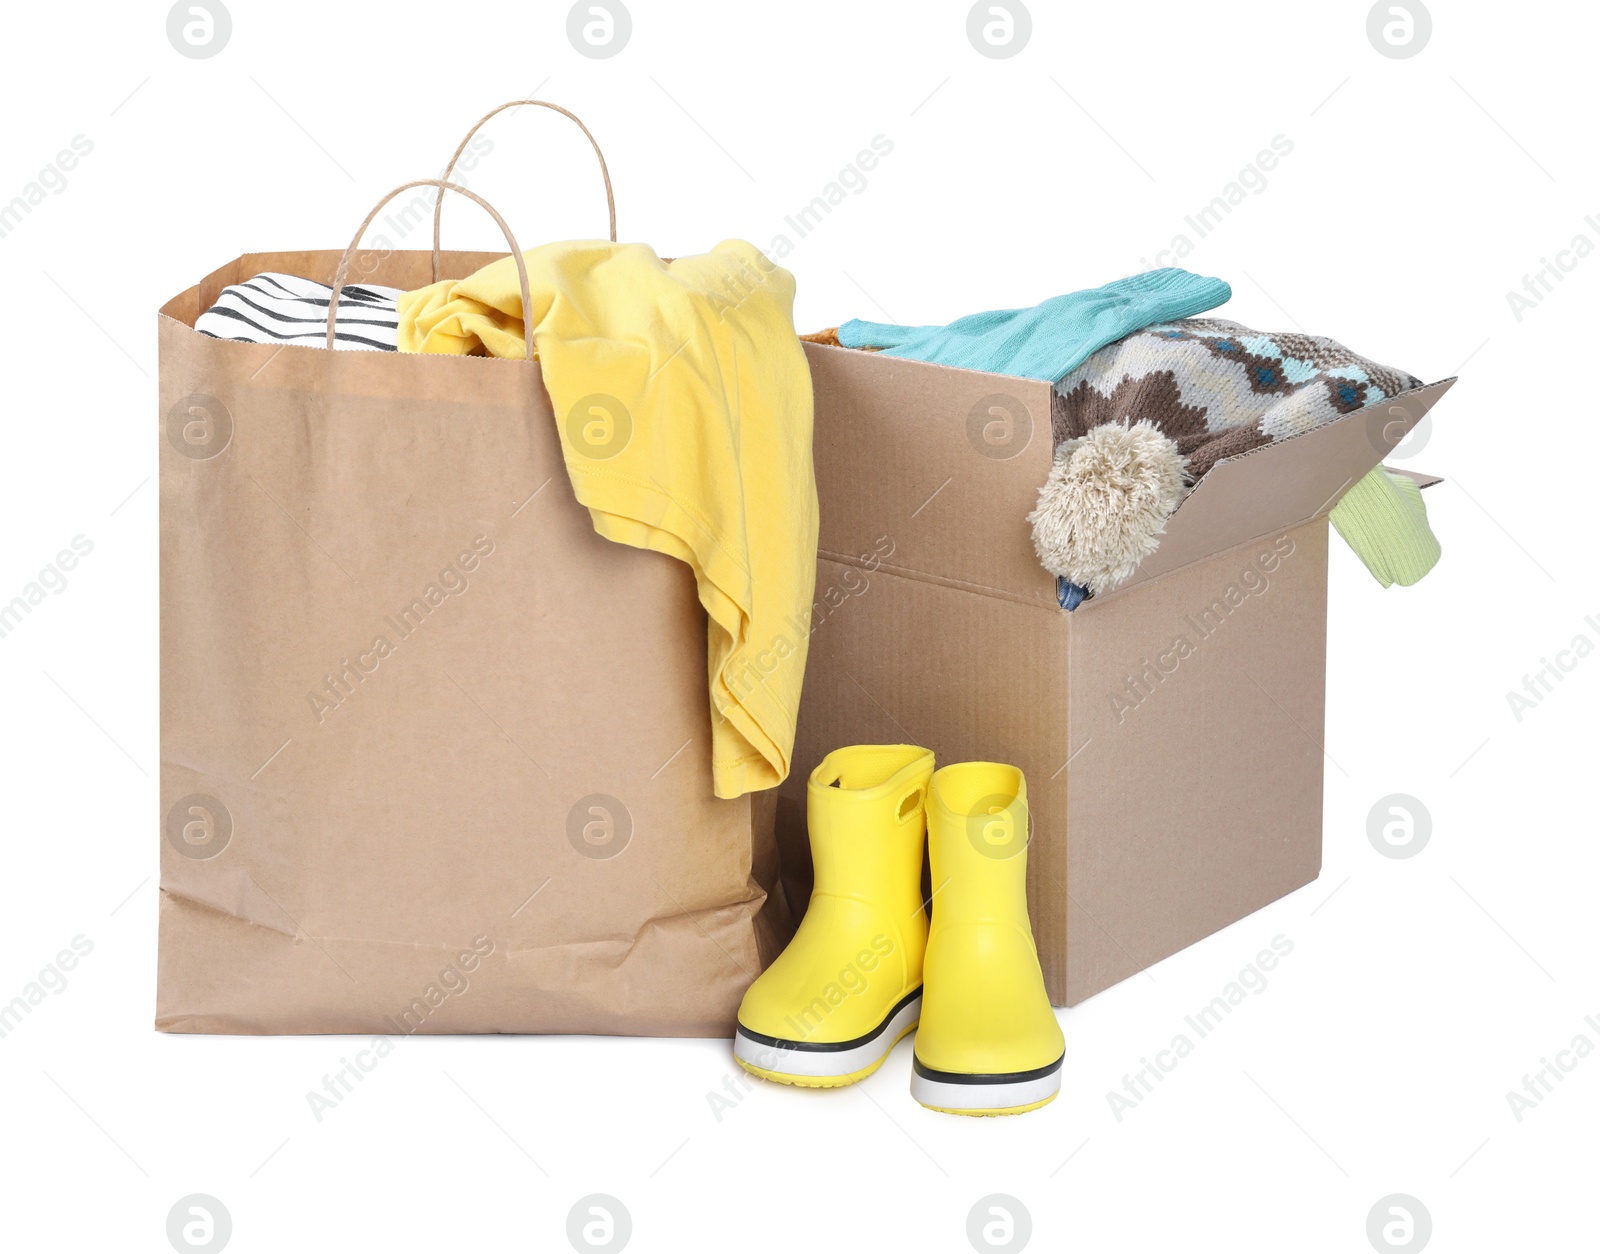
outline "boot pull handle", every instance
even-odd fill
[[[900,822],[905,822],[913,817],[922,809],[924,798],[924,788],[919,784],[912,789],[901,801],[897,809],[897,817]]]

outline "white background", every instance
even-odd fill
[[[1588,657],[1519,721],[1505,695],[1580,634],[1600,645],[1591,487],[1600,456],[1592,362],[1600,257],[1587,258],[1519,319],[1506,295],[1581,233],[1599,245],[1600,180],[1590,123],[1597,16],[1587,5],[1432,3],[1432,39],[1411,59],[1382,57],[1366,37],[1366,3],[1034,5],[1031,41],[1012,59],[986,59],[966,39],[966,3],[634,4],[631,42],[610,60],[578,55],[561,4],[373,5],[231,0],[232,40],[212,59],[186,59],[166,39],[164,4],[10,5],[6,18],[0,204],[17,194],[79,134],[94,149],[1,243],[6,488],[0,495],[0,601],[17,594],[77,534],[94,550],[0,646],[6,847],[0,932],[0,1002],[17,994],[80,933],[94,950],[0,1045],[5,1247],[165,1251],[168,1209],[191,1192],[216,1196],[233,1216],[232,1250],[562,1249],[572,1203],[605,1192],[632,1213],[632,1249],[967,1249],[967,1212],[985,1194],[1019,1199],[1039,1249],[1367,1250],[1367,1212],[1385,1194],[1412,1194],[1431,1214],[1435,1250],[1592,1249],[1600,1054],[1585,1058],[1519,1121],[1505,1096],[1581,1034],[1600,1047],[1600,962],[1595,941],[1595,706],[1600,659]],[[1382,591],[1341,543],[1332,544],[1324,873],[1319,881],[1062,1016],[1068,1053],[1061,1099],[1020,1119],[962,1120],[921,1110],[908,1096],[909,1041],[864,1085],[826,1094],[760,1084],[718,1119],[707,1097],[736,1072],[725,1041],[413,1037],[319,1124],[305,1099],[360,1041],[161,1036],[152,1030],[158,884],[155,312],[159,304],[244,250],[341,246],[381,191],[438,170],[468,124],[494,104],[531,93],[565,103],[588,121],[612,161],[622,236],[682,256],[738,235],[763,246],[879,133],[894,150],[791,256],[802,331],[860,317],[926,323],[1093,285],[1143,267],[1278,134],[1294,150],[1185,262],[1235,286],[1224,315],[1256,327],[1319,332],[1429,379],[1462,375],[1407,465],[1447,476],[1426,496],[1445,559],[1420,586]],[[604,233],[592,154],[558,117],[526,111],[492,125],[493,152],[472,176],[528,242]],[[1268,982],[1120,1121],[1106,1098],[1280,932],[1295,946]],[[1383,857],[1367,839],[1368,811],[1390,793],[1415,796],[1432,816],[1432,840],[1406,860]],[[447,243],[499,248],[492,226],[458,204],[446,216]]]

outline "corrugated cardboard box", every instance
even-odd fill
[[[780,790],[779,825],[790,904],[802,910],[810,887],[804,790],[808,773],[830,748],[850,743],[907,741],[932,748],[941,764],[980,758],[1014,763],[1026,772],[1034,827],[1028,863],[1031,917],[1052,1002],[1071,1006],[1316,878],[1321,864],[1328,511],[1427,411],[1455,380],[1419,388],[1318,429],[1217,464],[1171,517],[1160,547],[1123,586],[1068,613],[1058,608],[1054,578],[1038,565],[1026,520],[1052,461],[1050,384],[934,365],[808,342],[815,394],[816,468],[821,508],[818,595],[793,773]]]

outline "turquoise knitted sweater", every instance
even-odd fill
[[[1194,316],[1223,304],[1232,296],[1228,283],[1173,267],[1133,275],[1095,288],[1054,297],[1028,309],[983,312],[962,317],[945,326],[904,326],[853,320],[838,327],[838,340],[847,347],[879,349],[893,356],[957,367],[1055,382],[1101,348],[1149,325]]]

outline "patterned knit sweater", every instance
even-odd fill
[[[1186,460],[1186,482],[1192,486],[1219,460],[1308,431],[1421,384],[1418,378],[1362,357],[1330,339],[1298,333],[1261,333],[1223,319],[1197,318],[1155,325],[1105,347],[1057,382],[1053,430],[1055,445],[1084,436],[1095,426],[1147,419],[1173,440]]]
[[[1262,333],[1222,319],[1194,318],[1153,325],[1100,349],[1056,383],[1053,409],[1054,465],[1030,520],[1042,565],[1061,577],[1061,604],[1073,609],[1085,595],[1105,591],[1124,581],[1157,546],[1167,518],[1187,493],[1218,461],[1309,431],[1421,384],[1414,376],[1367,359],[1326,338],[1297,333]]]

